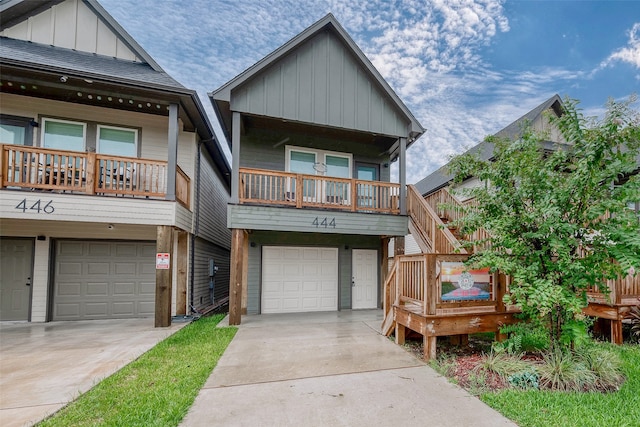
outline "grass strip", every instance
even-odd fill
[[[221,356],[235,335],[237,327],[215,328],[224,315],[202,318],[186,326],[161,342],[137,359],[101,382],[51,417],[38,424],[39,427],[60,426],[159,426],[165,427],[177,426],[184,417]]]
[[[540,427],[559,426],[566,427],[637,426],[640,419],[640,346],[636,345],[613,346],[606,344],[601,345],[608,345],[614,351],[618,353],[623,362],[623,371],[627,379],[618,392],[604,394],[595,392],[588,393],[568,392],[506,390],[498,393],[487,393],[480,396],[483,401],[517,423],[520,427]]]

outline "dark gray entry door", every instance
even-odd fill
[[[0,241],[0,320],[29,320],[29,312],[31,293],[31,284],[33,260],[33,240],[27,239],[20,239],[2,238]]]

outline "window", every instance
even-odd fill
[[[103,154],[118,156],[137,157],[137,130],[112,127],[102,126],[98,126],[98,131],[97,152]]]
[[[291,146],[286,146],[286,170],[291,172],[337,178],[352,178],[352,154],[342,153]],[[306,200],[321,203],[325,202],[343,204],[349,201],[350,184],[341,181],[326,179],[305,179],[303,181],[303,196]],[[291,186],[291,191],[295,191],[295,184]]]
[[[45,148],[49,148],[74,151],[85,151],[85,145],[86,125],[83,123],[59,120],[43,119],[42,141],[41,146]]]
[[[32,129],[30,124],[31,118],[27,118],[12,116],[0,115],[0,143],[3,144],[28,145],[32,145]]]

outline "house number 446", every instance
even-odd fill
[[[34,202],[28,201],[25,197],[19,204],[14,207],[20,210],[24,213],[27,211],[33,211],[39,213],[52,214],[55,210],[51,199],[47,202],[38,199]]]

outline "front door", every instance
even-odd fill
[[[369,309],[377,307],[377,287],[378,254],[377,250],[372,250],[354,249],[352,252],[352,309]]]
[[[29,320],[29,309],[31,294],[31,285],[33,258],[33,241],[26,239],[10,239],[2,238],[0,241],[0,320]]]

